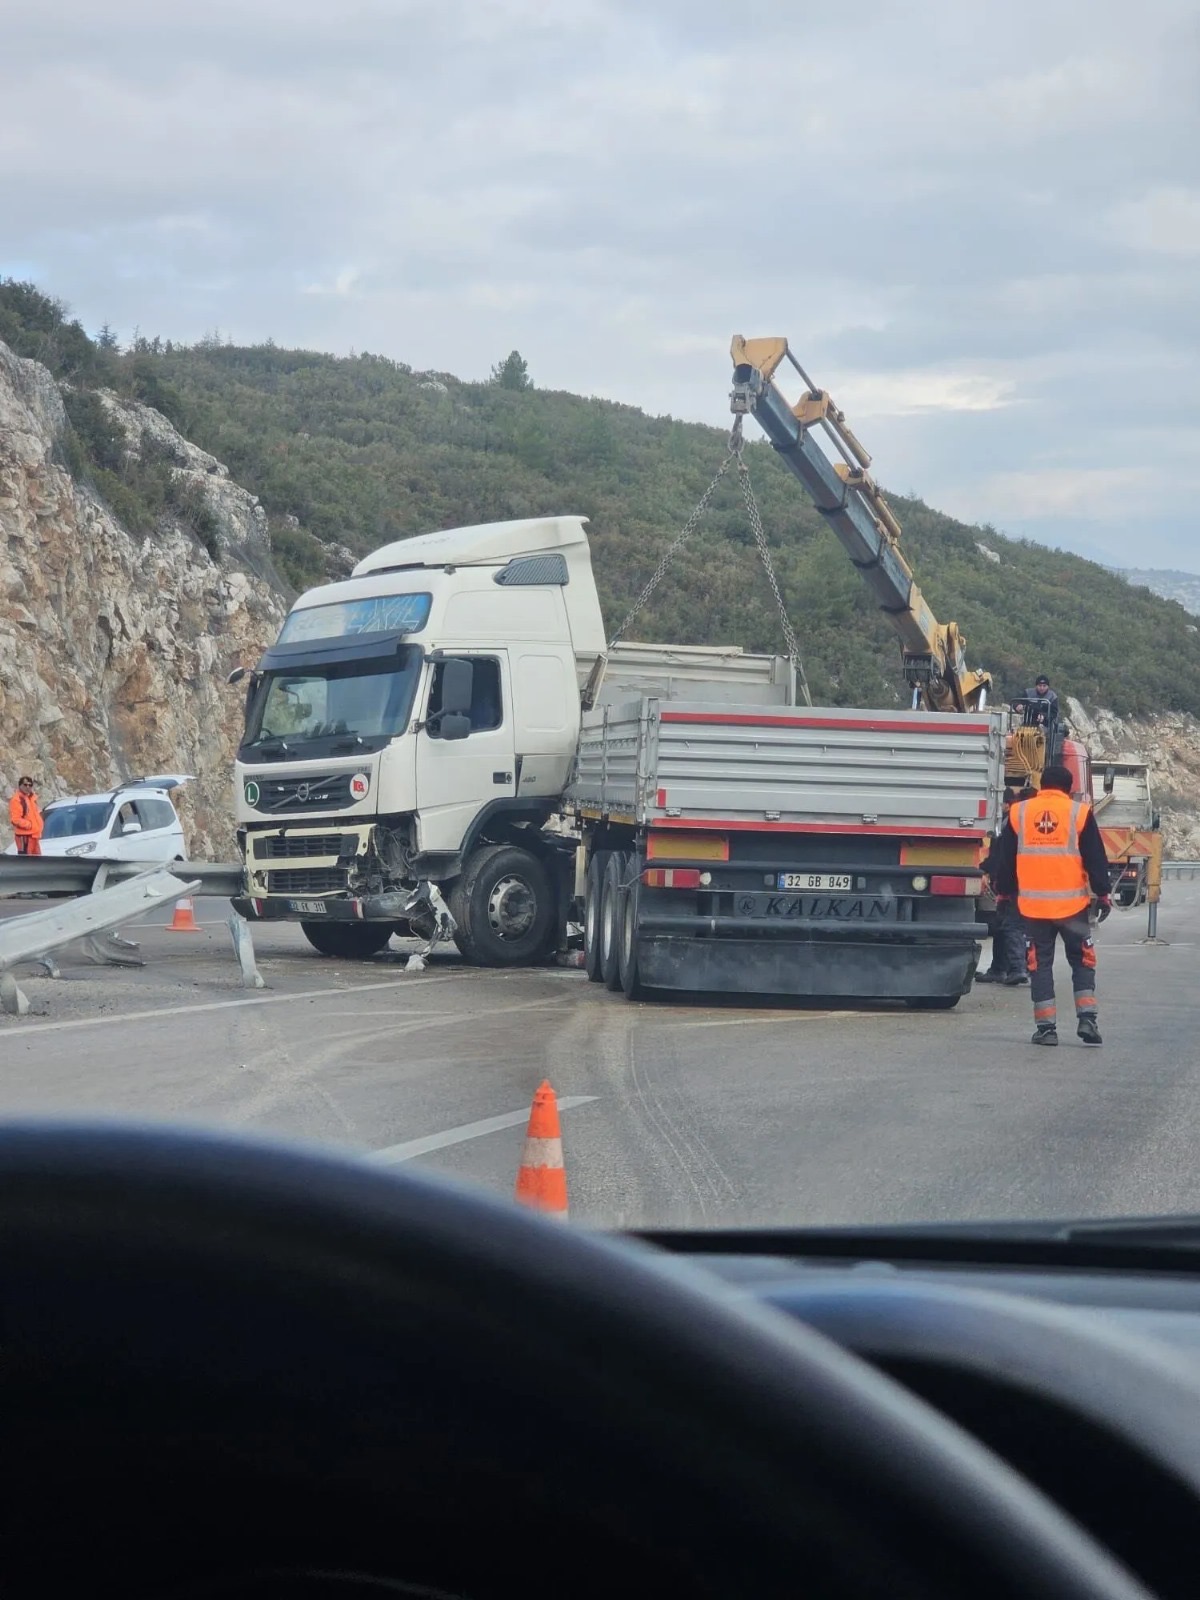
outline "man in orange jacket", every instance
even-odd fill
[[[10,799],[10,819],[14,831],[17,853],[25,855],[41,855],[40,841],[43,833],[44,824],[35,792],[32,776],[21,776],[17,791]]]
[[[1066,767],[1052,766],[1044,770],[1040,792],[1014,805],[991,858],[992,879],[997,895],[1014,895],[1026,934],[1026,954],[1035,1018],[1034,1044],[1055,1046],[1058,1042],[1053,963],[1057,939],[1061,937],[1071,966],[1078,1035],[1085,1044],[1100,1045],[1095,987],[1096,959],[1089,914],[1093,894],[1099,901],[1100,921],[1111,911],[1109,866],[1103,842],[1089,802],[1072,798],[1072,775]]]

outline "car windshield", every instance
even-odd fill
[[[2,7],[0,86],[0,1113],[110,1113],[312,1140],[375,1162],[529,1196],[561,1149],[571,1220],[615,1227],[816,1225],[1200,1214],[1200,12],[1199,0],[930,0],[856,7],[690,0],[370,0],[361,4],[27,0]],[[127,892],[134,907],[109,935],[93,926]]]
[[[406,728],[423,656],[417,648],[407,646],[388,657],[386,666],[379,660],[289,667],[264,673],[249,707],[243,747],[249,751],[280,741],[296,753],[321,741],[344,739],[370,741],[396,736]]]
[[[48,808],[45,817],[44,838],[55,839],[99,833],[107,827],[112,810],[111,801],[59,804]]]

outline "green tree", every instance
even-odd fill
[[[526,391],[532,387],[528,372],[527,364],[518,351],[513,350],[503,362],[492,367],[491,381],[504,389],[514,391]]]

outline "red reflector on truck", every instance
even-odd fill
[[[978,877],[935,875],[930,879],[930,892],[936,894],[964,897],[979,895],[982,890],[982,879]]]
[[[700,886],[701,873],[699,869],[687,868],[646,868],[640,878],[644,886],[652,888],[675,888],[697,890]]]

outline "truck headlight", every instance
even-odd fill
[[[96,843],[92,841],[68,848],[64,853],[70,856],[79,856],[93,853],[96,849]]]

